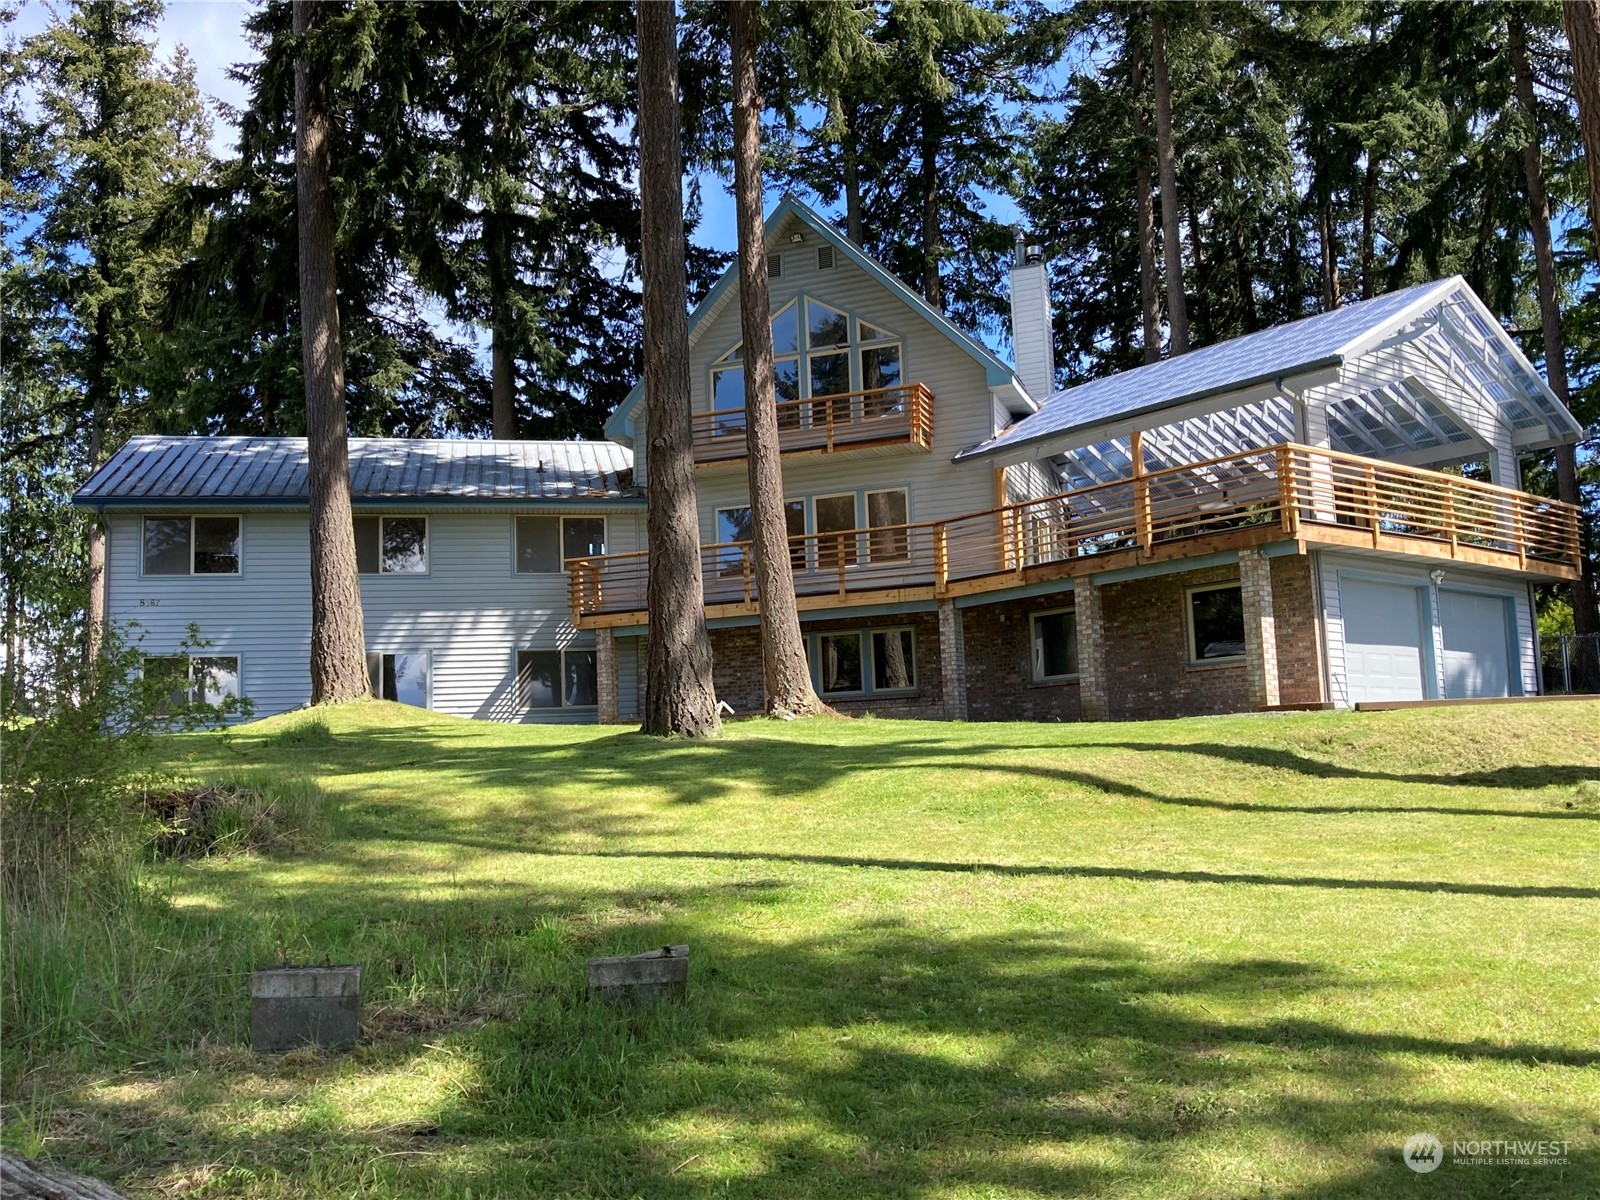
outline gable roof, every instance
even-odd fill
[[[1135,422],[1167,410],[1241,392],[1240,405],[1287,393],[1295,378],[1345,366],[1420,316],[1445,307],[1453,309],[1472,337],[1487,347],[1483,366],[1496,376],[1485,385],[1501,389],[1505,407],[1535,412],[1555,441],[1568,440],[1582,432],[1525,357],[1460,276],[1454,276],[1345,305],[1331,312],[1310,316],[1056,392],[1042,403],[1039,411],[1017,422],[995,438],[956,454],[956,461],[1007,454],[1043,443],[1069,444],[1075,437],[1118,422]],[[1510,423],[1523,423],[1526,418],[1517,414]],[[1327,381],[1307,380],[1310,387]]]
[[[904,283],[838,231],[831,223],[791,193],[786,193],[763,224],[768,244],[787,219],[794,217],[816,233],[980,365],[991,388],[1015,382],[1015,372],[986,347],[950,321]],[[694,345],[705,327],[738,295],[738,263],[731,264],[688,317],[689,344]],[[642,377],[608,420],[604,431],[609,438],[631,435],[633,410],[645,395]]]
[[[349,443],[352,498],[355,503],[411,500],[478,504],[577,501],[638,500],[640,493],[632,484],[632,452],[614,442],[549,442],[440,439],[352,438]],[[73,497],[82,506],[265,504],[293,506],[308,504],[308,463],[306,438],[198,437],[143,435],[131,438]]]

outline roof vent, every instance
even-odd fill
[[[767,264],[768,274],[770,278],[782,277],[782,254],[774,252],[767,255]]]
[[[830,246],[823,246],[818,248],[818,270],[832,270],[835,264],[834,255],[834,248]]]

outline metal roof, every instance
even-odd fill
[[[636,500],[643,494],[632,483],[632,451],[613,442],[553,442],[440,439],[352,438],[349,443],[352,498],[355,503],[409,500],[464,503]],[[305,504],[308,500],[307,442],[304,438],[230,437],[140,435],[131,439],[74,495],[75,503],[89,506],[184,503]]]
[[[1335,448],[1375,457],[1421,452],[1470,439],[1442,410],[1462,400],[1493,411],[1493,418],[1520,432],[1524,447],[1573,440],[1582,430],[1460,276],[1375,297],[1056,392],[1032,414],[989,441],[960,452],[955,459],[1018,455],[1027,449],[1091,458],[1114,426],[1167,427],[1176,454],[1201,458],[1238,449],[1244,427],[1276,441],[1294,437],[1292,397],[1319,390],[1331,402],[1330,423]],[[1447,383],[1448,396],[1430,395],[1415,379],[1434,373]],[[1216,420],[1197,422],[1227,404],[1238,418],[1220,429]],[[1333,371],[1340,384],[1330,389],[1314,374]],[[1083,477],[1100,474],[1085,460]]]

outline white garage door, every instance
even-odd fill
[[[1449,698],[1508,696],[1510,680],[1506,600],[1502,597],[1441,589],[1439,599],[1444,652],[1445,695]]]
[[[1422,626],[1419,603],[1421,594],[1416,587],[1342,578],[1340,588],[1345,637],[1346,671],[1351,702],[1425,699],[1423,680]]]

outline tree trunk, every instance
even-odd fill
[[[303,46],[295,61],[296,149],[300,295],[308,459],[309,523],[312,617],[310,666],[313,704],[334,703],[371,695],[365,660],[363,613],[352,520],[344,378],[336,280],[334,200],[331,185],[331,118],[325,53],[309,54]],[[328,6],[309,0],[293,0],[293,27],[296,38],[304,38],[321,24]]]
[[[721,731],[705,622],[692,439],[675,4],[644,0],[637,5],[641,234],[643,290],[643,358],[649,444],[647,504],[649,630],[644,733],[662,736],[710,737]]]
[[[1369,148],[1363,183],[1362,238],[1361,247],[1362,299],[1371,299],[1377,295],[1375,272],[1375,238],[1376,210],[1378,191],[1378,166],[1375,153]]]
[[[939,113],[935,103],[930,101],[923,104],[921,139],[921,178],[923,194],[922,225],[922,243],[924,263],[923,297],[931,307],[940,312],[944,309],[942,283],[940,276],[940,220],[937,154],[939,147]]]
[[[1260,328],[1254,290],[1254,280],[1249,248],[1242,215],[1236,215],[1233,230],[1233,249],[1236,283],[1241,309],[1241,316],[1244,332],[1252,332]]]
[[[1597,263],[1600,263],[1600,0],[1563,0],[1562,11],[1572,58],[1574,83],[1587,168],[1589,213]]]
[[[1287,240],[1284,270],[1286,284],[1281,298],[1285,319],[1292,320],[1302,315],[1303,307],[1301,244],[1300,240],[1302,211],[1297,202],[1290,210],[1287,231]]]
[[[1529,60],[1524,21],[1518,9],[1511,7],[1508,18],[1509,47],[1517,100],[1527,130],[1522,155],[1535,260],[1547,382],[1561,403],[1568,404],[1569,390],[1555,260],[1550,226],[1551,218],[1542,164],[1541,145],[1531,65]],[[1582,504],[1577,477],[1575,447],[1563,444],[1555,449],[1559,498],[1567,503]],[[1590,592],[1592,581],[1585,577],[1575,582],[1571,591],[1576,633],[1583,634],[1595,632],[1595,618]]]
[[[1326,194],[1319,199],[1319,219],[1321,250],[1322,295],[1324,311],[1332,311],[1341,306],[1342,294],[1338,263],[1338,249],[1336,235],[1336,224],[1331,194]]]
[[[104,643],[107,614],[106,601],[107,534],[102,518],[96,515],[90,520],[87,536],[87,588],[86,607],[87,639],[85,649],[86,664],[91,666],[99,656]],[[105,414],[100,402],[96,399],[91,410],[90,447],[91,470],[99,468],[104,458],[104,440]],[[91,669],[87,677],[92,680],[95,674]]]
[[[761,616],[760,625],[766,712],[776,715],[811,715],[823,710],[812,688],[800,630],[788,536],[773,377],[773,351],[761,180],[760,97],[755,73],[760,34],[759,0],[736,0],[731,4],[735,197],[739,259],[740,307],[745,389],[747,459],[753,547]]]
[[[857,112],[854,104],[845,104],[845,126],[842,137],[843,163],[843,188],[846,206],[846,234],[850,241],[858,246],[862,246],[864,237],[859,169],[859,137],[856,127]]]
[[[1171,354],[1187,353],[1189,347],[1189,328],[1184,290],[1176,185],[1176,171],[1173,139],[1170,84],[1166,54],[1164,20],[1158,14],[1152,18],[1152,38],[1158,160],[1161,195],[1164,265]]]
[[[1131,83],[1134,104],[1133,125],[1136,158],[1135,175],[1137,230],[1140,260],[1140,290],[1143,333],[1143,362],[1149,364],[1160,358],[1160,314],[1155,251],[1153,183],[1147,157],[1149,114],[1144,102],[1145,64],[1143,49],[1137,46],[1132,50]]]
[[[484,216],[491,331],[491,413],[493,438],[512,440],[517,436],[515,405],[516,383],[512,322],[510,311],[510,248],[506,217],[500,211],[489,211]]]
[[[1187,224],[1189,230],[1193,275],[1196,284],[1194,337],[1201,342],[1209,342],[1214,335],[1210,320],[1208,281],[1206,277],[1206,262],[1204,258],[1198,217],[1192,202],[1187,208]]]

